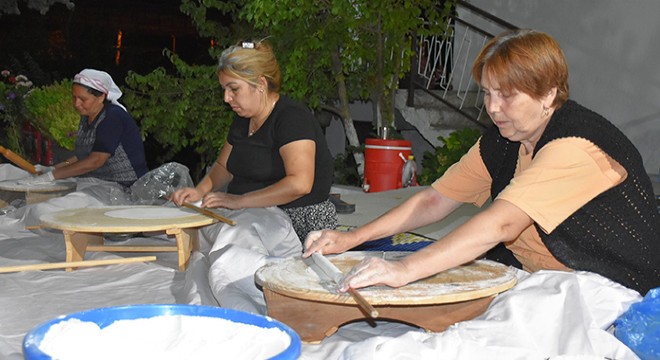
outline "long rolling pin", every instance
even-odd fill
[[[0,153],[6,158],[10,161],[32,174],[36,174],[38,173],[34,165],[33,165],[14,152],[1,146],[0,147]]]
[[[230,219],[224,217],[214,212],[194,205],[186,202],[185,202],[181,205],[187,208],[191,209],[199,213],[216,219],[220,221],[228,224],[232,226],[236,224],[236,222]]]
[[[65,268],[87,267],[130,263],[141,262],[148,262],[157,260],[156,256],[145,256],[143,257],[138,257],[120,258],[93,260],[87,260],[63,262],[51,263],[45,263],[2,267],[0,267],[0,273],[47,270]]]

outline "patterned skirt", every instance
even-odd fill
[[[281,208],[290,218],[294,229],[303,245],[307,235],[311,231],[327,229],[334,229],[337,227],[338,223],[337,213],[334,205],[328,200],[317,204],[305,206],[289,208]]]

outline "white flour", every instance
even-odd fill
[[[70,319],[53,325],[46,333],[39,347],[41,351],[58,360],[151,359],[172,360],[193,359],[197,360],[226,358],[231,359],[267,359],[280,353],[288,347],[291,341],[289,335],[277,328],[263,328],[253,325],[240,323],[218,318],[199,316],[164,315],[145,319],[119,320],[102,329],[92,322]]]

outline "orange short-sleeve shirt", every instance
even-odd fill
[[[627,175],[625,169],[588,140],[580,138],[561,138],[546,144],[534,157],[521,145],[516,169],[512,182],[496,197],[516,205],[526,213],[548,234],[574,212],[598,195],[623,181]],[[492,180],[480,155],[478,141],[461,160],[448,169],[446,173],[432,185],[437,191],[455,200],[482,206],[490,195],[490,187]],[[570,270],[553,257],[542,241],[535,227],[525,229],[517,239],[506,244],[527,271],[535,271],[543,269],[562,270]]]

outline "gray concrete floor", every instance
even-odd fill
[[[339,214],[339,225],[356,226],[362,225],[376,218],[392,208],[403,202],[414,194],[426,188],[426,187],[419,186],[387,191],[371,193],[364,193],[361,188],[336,185],[334,185],[331,192],[341,194],[341,200],[350,203],[355,204],[356,209],[354,213],[350,214]],[[425,236],[437,240],[464,222],[480,210],[473,205],[465,204],[447,218],[442,221],[411,231],[413,233]]]

